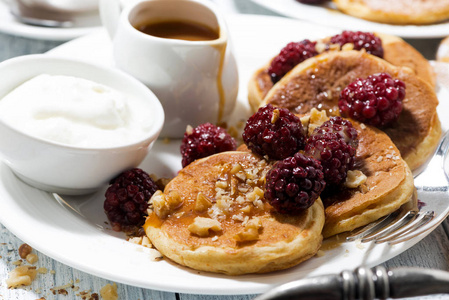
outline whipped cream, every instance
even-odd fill
[[[85,148],[99,148],[120,146],[140,141],[146,136],[152,125],[151,112],[151,107],[139,98],[125,95],[112,88],[86,79],[69,76],[41,74],[23,83],[0,100],[0,120],[12,127],[27,134],[49,141]]]

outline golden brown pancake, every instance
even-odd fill
[[[399,25],[420,25],[436,23],[449,19],[449,1],[443,0],[370,0],[332,0],[336,5],[338,9],[347,14],[356,17],[375,22]]]
[[[147,219],[144,228],[153,245],[165,256],[179,264],[198,270],[236,275],[250,273],[263,273],[292,267],[313,256],[318,250],[322,241],[322,230],[324,222],[324,208],[319,198],[312,206],[299,215],[295,216],[284,215],[276,212],[263,198],[265,175],[272,166],[260,157],[249,152],[233,151],[218,154],[195,161],[186,167],[166,186],[163,194],[159,193],[152,197],[153,211]]]
[[[414,186],[412,173],[406,162],[401,157],[398,149],[387,135],[379,129],[351,120],[354,127],[358,132],[359,143],[356,154],[354,168],[350,172],[344,185],[340,188],[327,191],[321,195],[325,208],[325,224],[323,230],[324,239],[339,233],[352,230],[370,223],[397,210],[400,206],[408,201],[414,192]],[[327,116],[313,108],[311,113],[302,118],[303,126],[309,134],[317,127],[327,120]],[[243,144],[237,150],[244,151],[251,151]]]
[[[408,166],[401,157],[399,151],[387,135],[374,127],[363,125],[355,121],[351,121],[358,131],[359,143],[356,154],[354,170],[360,170],[366,177],[366,181],[357,188],[352,189],[346,188],[334,191],[322,196],[325,207],[325,223],[322,236],[327,237],[343,232],[349,231],[372,222],[388,214],[393,212],[412,197],[414,190],[414,186],[412,173]]]
[[[414,74],[409,68],[396,67],[384,60],[360,51],[341,51],[337,52],[327,52],[309,59],[298,65],[278,82],[269,92],[261,105],[270,103],[277,106],[286,108],[297,114],[304,114],[315,108],[326,110],[330,114],[339,115],[338,106],[339,94],[346,86],[357,78],[365,78],[372,74],[383,72],[390,74],[394,78],[401,80],[406,84],[406,95],[403,101],[403,110],[398,120],[388,127],[382,129],[391,139],[399,150],[402,156],[412,170],[417,169],[430,157],[439,141],[441,134],[441,128],[436,109],[438,101],[433,88]]]
[[[430,64],[417,50],[400,38],[395,36],[377,33],[374,34],[381,38],[384,51],[384,59],[392,64],[396,66],[402,66],[411,68],[419,77],[428,82],[434,88],[436,83],[435,75]],[[251,107],[255,112],[268,92],[273,86],[271,79],[268,73],[268,68],[270,64],[270,63],[257,70],[252,76],[248,84],[248,99]],[[329,41],[329,37],[322,40],[324,42]]]

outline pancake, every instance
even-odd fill
[[[317,199],[313,205],[297,216],[284,215],[276,212],[263,198],[265,176],[272,165],[260,157],[249,152],[234,151],[221,153],[197,160],[181,170],[177,176],[167,184],[163,192],[152,197],[153,212],[149,214],[144,226],[145,232],[155,247],[165,256],[177,263],[197,270],[236,275],[251,273],[263,273],[292,267],[312,257],[319,250],[322,240],[321,234],[324,223],[324,210],[321,200]]]
[[[411,170],[401,157],[399,151],[389,137],[384,133],[376,128],[352,121],[354,127],[358,130],[359,142],[356,154],[354,170],[361,171],[366,177],[366,181],[357,188],[347,188],[333,191],[321,196],[325,207],[325,224],[323,230],[324,238],[343,232],[352,230],[370,223],[396,210],[413,196],[414,184]]]
[[[381,38],[384,51],[384,59],[392,64],[396,66],[402,66],[411,68],[420,78],[428,82],[434,88],[436,83],[435,75],[429,62],[414,48],[399,37],[385,34],[375,33],[375,35]],[[273,86],[271,79],[267,71],[270,64],[269,63],[257,70],[252,76],[248,84],[248,100],[253,111],[256,111],[259,106],[268,92]],[[330,37],[323,39],[324,42],[330,39]]]
[[[372,74],[383,72],[390,74],[394,78],[402,80],[406,85],[406,95],[403,101],[403,110],[398,120],[388,127],[383,129],[392,140],[411,169],[414,170],[421,166],[432,155],[441,135],[441,128],[436,109],[438,101],[433,88],[414,74],[409,68],[396,67],[382,59],[359,51],[341,51],[337,52],[327,52],[309,59],[298,65],[278,82],[269,92],[261,105],[270,104],[285,108],[297,114],[304,114],[308,112],[314,107],[325,110],[332,115],[339,115],[338,102],[340,91],[357,78],[365,78]]]
[[[326,238],[344,232],[350,231],[370,223],[393,212],[410,199],[414,192],[414,185],[412,173],[406,162],[402,158],[397,148],[388,136],[377,128],[351,120],[354,127],[358,132],[358,145],[354,162],[354,168],[350,172],[344,185],[340,188],[329,190],[322,194],[321,198],[325,207],[325,224],[323,230],[323,237]],[[301,119],[305,132],[312,133],[314,128],[318,127],[328,119],[323,111],[312,109],[310,114],[304,115]],[[250,151],[244,144],[237,149],[243,151]]]
[[[418,25],[431,24],[443,21],[449,18],[449,2],[438,0],[388,0],[332,0],[340,11],[352,16],[375,22],[399,25]]]

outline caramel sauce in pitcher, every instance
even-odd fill
[[[140,25],[135,26],[136,29],[146,34],[161,38],[176,39],[191,41],[208,41],[218,39],[220,33],[203,24],[194,22],[177,20],[170,20],[168,21],[157,22],[138,24]]]
[[[134,27],[143,33],[153,36],[162,38],[175,39],[190,41],[210,41],[218,39],[220,36],[220,32],[200,23],[182,20],[165,20],[167,21],[143,23],[135,25]],[[214,48],[218,51],[220,56],[216,81],[218,93],[218,107],[217,124],[222,126],[225,103],[225,94],[222,79],[223,71],[226,49],[226,45],[215,45]]]

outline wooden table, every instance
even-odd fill
[[[48,268],[49,272],[38,276],[31,286],[17,289],[7,289],[5,280],[8,276],[8,272],[15,267],[14,262],[19,259],[17,250],[23,242],[16,237],[0,224],[0,300],[15,299],[34,300],[42,297],[46,299],[93,299],[94,293],[99,293],[100,289],[107,284],[112,282],[77,270],[62,264],[38,252],[39,261],[36,266]],[[386,262],[382,265],[388,268],[403,266],[410,266],[426,268],[431,268],[449,271],[449,221],[447,220],[427,237],[404,253]],[[209,295],[195,295],[171,293],[139,288],[123,284],[118,284],[119,299],[141,300],[146,299],[159,300],[182,299],[187,300],[200,299],[232,300],[243,299],[252,299],[254,295],[219,296]],[[17,56],[34,53],[43,53],[61,44],[63,42],[36,40],[0,33],[0,61]],[[227,12],[248,14],[278,15],[247,0],[215,0]],[[441,40],[435,39],[428,40],[407,40],[429,59],[434,59],[436,48]],[[67,294],[55,295],[53,291],[56,287],[64,286],[72,282],[74,286],[66,288]],[[449,296],[441,295],[422,297],[421,299],[448,299]]]

